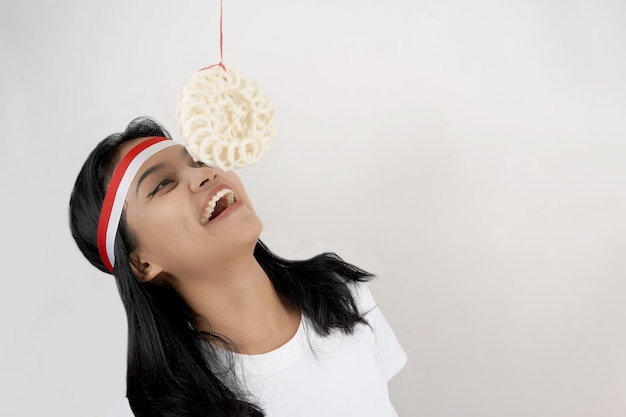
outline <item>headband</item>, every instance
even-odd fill
[[[166,137],[152,137],[141,142],[131,149],[121,160],[113,172],[103,203],[98,224],[97,239],[99,254],[106,268],[112,273],[115,263],[114,246],[118,228],[128,190],[136,174],[144,162],[159,151],[171,146],[178,145],[178,143]]]

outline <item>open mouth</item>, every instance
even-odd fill
[[[215,219],[216,218],[229,207],[237,201],[233,191],[229,189],[222,189],[215,194],[209,202],[201,220],[202,224],[205,224]]]

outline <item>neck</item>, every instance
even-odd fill
[[[252,255],[234,263],[228,268],[223,268],[218,271],[213,270],[210,278],[198,279],[183,284],[179,282],[176,288],[192,310],[199,316],[198,325],[202,330],[210,331],[224,336],[233,343],[237,352],[249,354],[265,353],[275,349],[287,342],[296,333],[300,319],[300,312],[280,298],[267,275]]]

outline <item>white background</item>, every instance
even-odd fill
[[[626,415],[626,6],[623,1],[483,0],[405,0],[225,1],[225,62],[257,82],[276,108],[277,139],[259,164],[240,172],[265,224],[264,239],[279,255],[297,258],[331,250],[380,276],[372,290],[409,355],[409,363],[391,383],[391,395],[400,416],[614,417]],[[176,1],[2,0],[0,11],[0,138],[2,286],[0,293],[0,416],[103,416],[124,394],[126,319],[112,279],[91,267],[77,251],[67,227],[67,202],[78,169],[96,142],[141,114],[155,117],[177,137],[174,115],[177,94],[195,69],[218,62],[218,0],[184,0]]]

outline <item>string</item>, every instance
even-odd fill
[[[199,71],[205,70],[213,67],[218,66],[222,68],[222,69],[226,71],[226,68],[223,63],[223,0],[220,0],[220,12],[219,35],[219,45],[220,59],[219,63],[215,64],[199,69]]]

